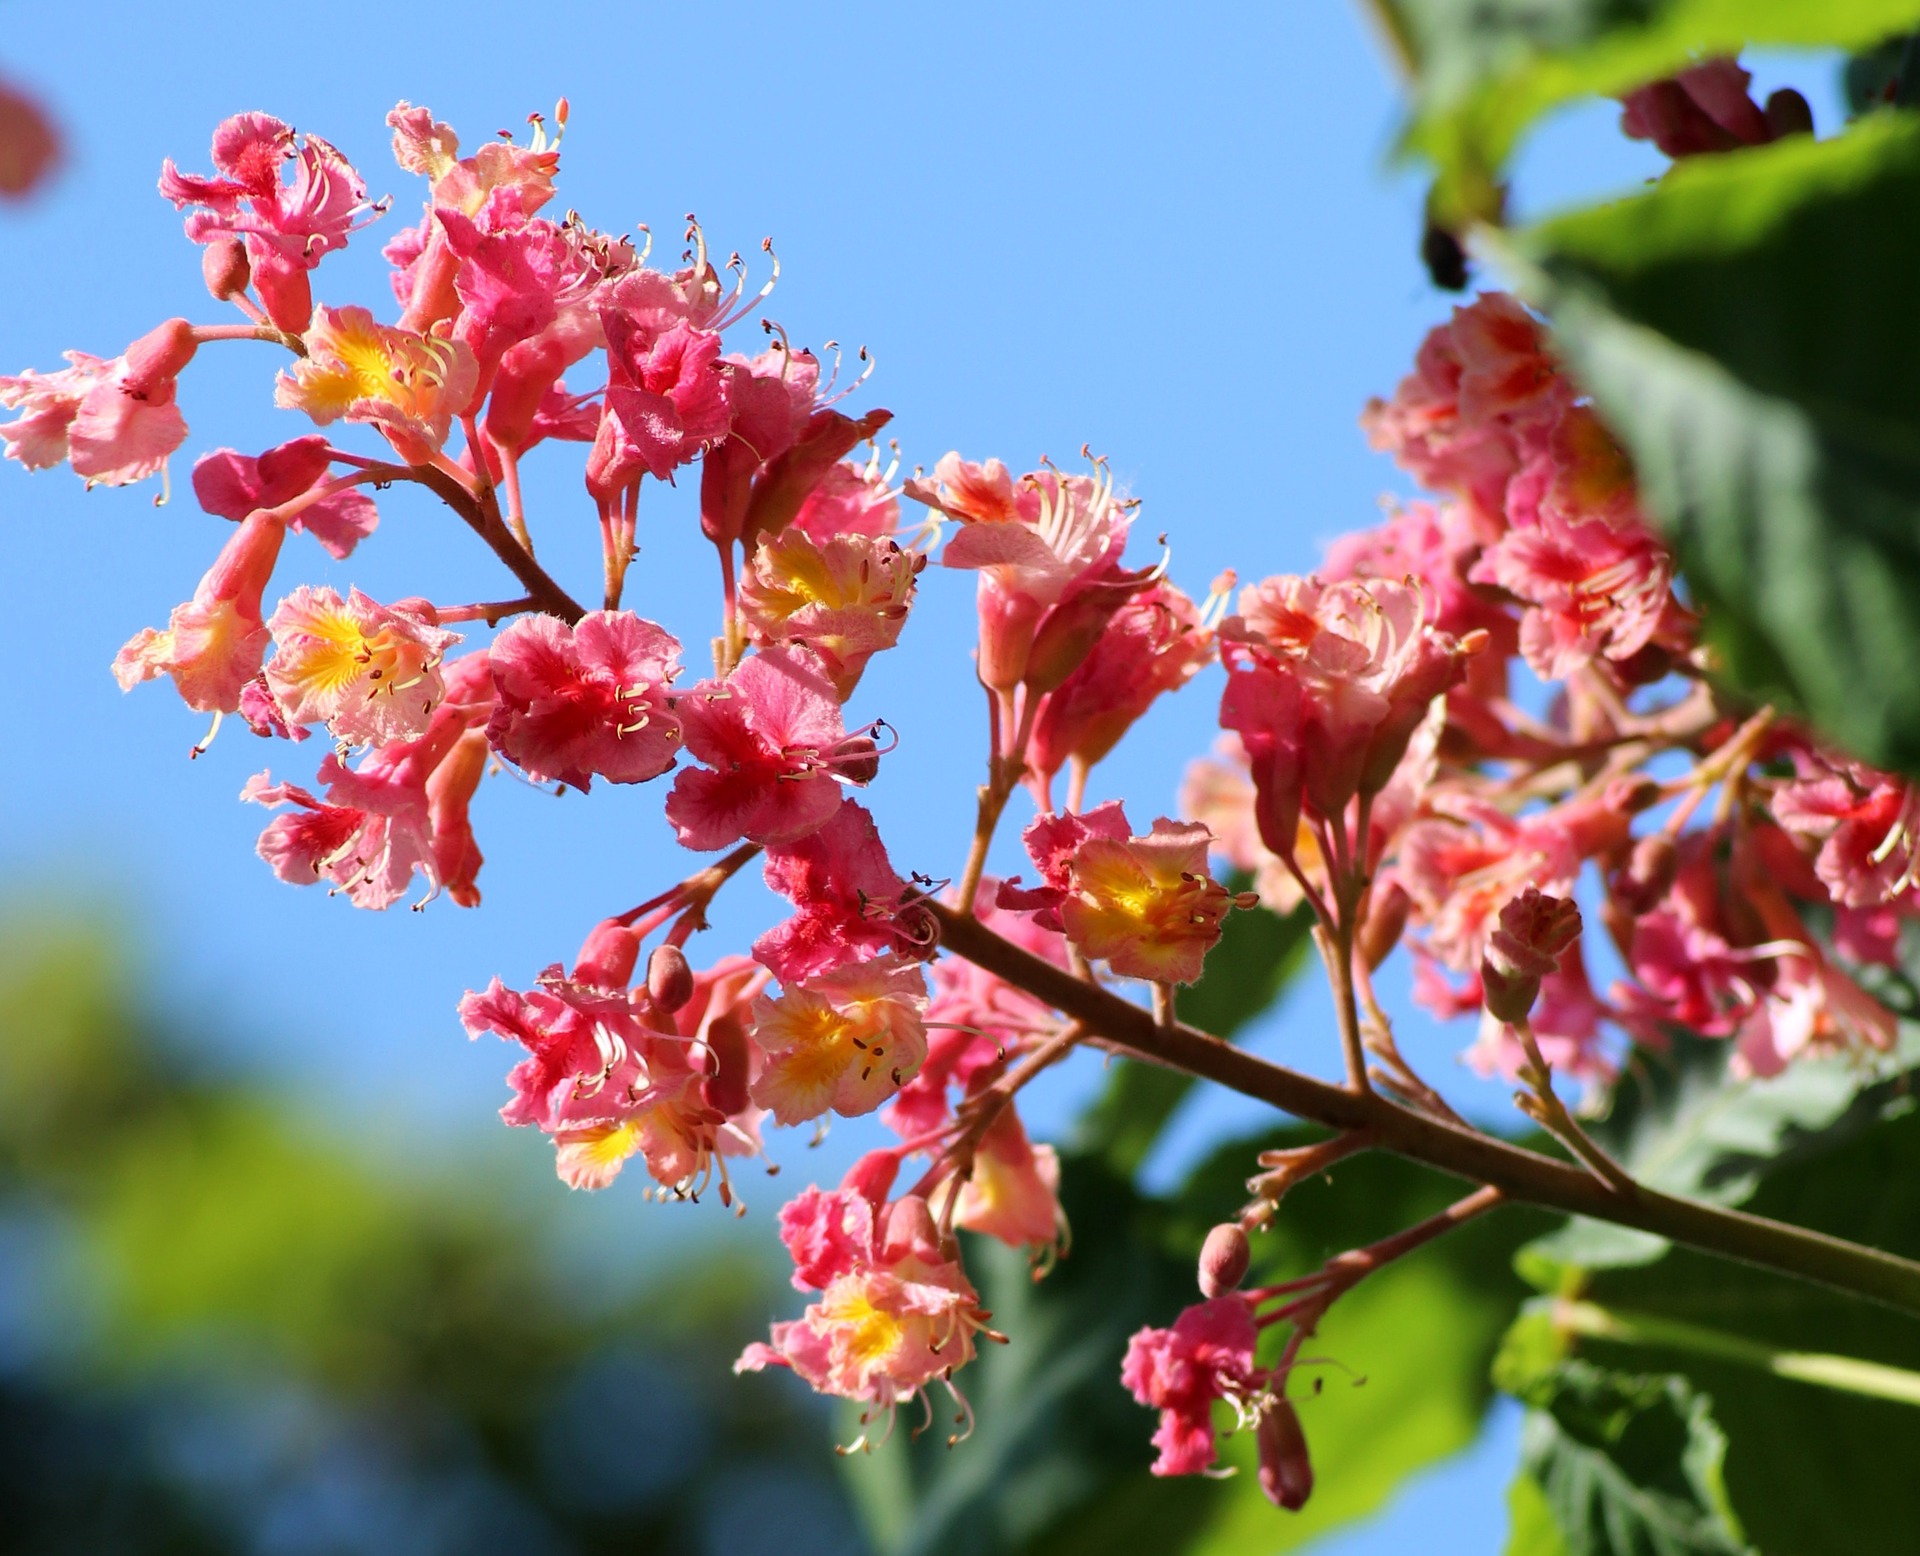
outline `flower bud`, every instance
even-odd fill
[[[123,382],[124,392],[137,399],[155,398],[164,402],[172,400],[173,381],[192,359],[197,349],[191,325],[183,317],[165,321],[131,344],[125,352],[126,373]]]
[[[1541,979],[1556,969],[1560,956],[1582,932],[1579,909],[1571,900],[1548,895],[1531,887],[1502,907],[1498,925],[1488,942],[1481,969],[1485,1007],[1498,1020],[1515,1024],[1526,1019],[1538,995]]]
[[[663,944],[651,953],[647,973],[647,987],[650,998],[662,1011],[673,1012],[685,1006],[694,993],[694,978],[686,957],[678,946]]]
[[[1313,1475],[1306,1439],[1294,1407],[1286,1399],[1276,1399],[1262,1414],[1255,1433],[1259,1457],[1258,1480],[1263,1492],[1274,1505],[1289,1511],[1297,1511],[1305,1505],[1313,1489]]]
[[[1396,947],[1405,929],[1412,901],[1399,884],[1389,884],[1383,889],[1377,887],[1369,900],[1367,911],[1357,935],[1356,948],[1370,970],[1377,970]]]
[[[703,1085],[705,1100],[715,1110],[730,1117],[744,1111],[749,1103],[750,1065],[749,1042],[744,1024],[736,1016],[724,1015],[713,1020],[707,1027],[706,1042],[713,1055],[714,1069]]]
[[[1776,139],[1796,135],[1813,135],[1814,123],[1811,107],[1803,95],[1793,88],[1781,88],[1769,95],[1764,108],[1764,118]]]
[[[1245,1277],[1250,1263],[1250,1246],[1247,1234],[1238,1221],[1215,1225],[1204,1241],[1198,1264],[1198,1286],[1203,1295],[1210,1299],[1222,1297],[1237,1289]]]
[[[1641,838],[1635,842],[1625,866],[1616,873],[1611,883],[1613,895],[1630,912],[1637,915],[1651,910],[1670,889],[1677,873],[1678,853],[1674,840],[1663,832]]]
[[[870,784],[877,776],[879,767],[879,752],[875,741],[868,735],[854,735],[841,742],[835,753],[835,770],[850,782],[860,785]]]
[[[203,251],[203,276],[209,292],[216,300],[225,301],[244,293],[251,283],[251,269],[244,243],[237,238],[225,237],[207,244]]]
[[[630,981],[637,961],[640,937],[633,929],[609,918],[595,926],[586,939],[576,960],[573,975],[575,981],[609,989],[625,989]]]

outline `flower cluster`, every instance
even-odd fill
[[[276,875],[367,907],[481,902],[473,797],[496,774],[585,793],[658,783],[662,826],[701,860],[638,906],[604,903],[575,960],[461,1000],[464,1028],[517,1045],[504,1121],[548,1135],[564,1182],[598,1190],[632,1164],[658,1197],[737,1199],[728,1163],[768,1152],[770,1129],[875,1114],[892,1135],[831,1192],[809,1187],[779,1213],[806,1309],[740,1358],[744,1370],[779,1365],[881,1417],[960,1371],[994,1332],[962,1265],[962,1231],[1026,1250],[1040,1276],[1067,1244],[1059,1155],[1027,1133],[1020,1092],[1082,1045],[1154,1050],[1085,1016],[1099,1002],[1175,1038],[1174,988],[1196,982],[1236,910],[1310,913],[1337,999],[1351,1090],[1438,1117],[1447,1109],[1404,1057],[1371,985],[1381,961],[1404,943],[1428,1008],[1480,1018],[1472,1062],[1525,1084],[1523,1107],[1609,1172],[1552,1091],[1556,1071],[1600,1101],[1629,1044],[1658,1049],[1675,1027],[1729,1041],[1744,1072],[1767,1076],[1806,1053],[1886,1047],[1894,1018],[1861,984],[1920,908],[1920,796],[1763,709],[1736,708],[1717,690],[1671,555],[1644,512],[1630,462],[1519,300],[1487,293],[1429,334],[1396,394],[1366,407],[1364,430],[1433,494],[1332,547],[1318,575],[1220,580],[1197,602],[1127,547],[1138,511],[1099,458],[1074,472],[947,455],[906,479],[874,443],[889,413],[845,414],[833,373],[771,322],[756,355],[729,338],[769,297],[737,256],[717,266],[696,223],[676,268],[552,205],[568,111],[464,157],[454,130],[404,102],[388,116],[398,168],[427,182],[422,218],[388,243],[394,317],[316,299],[318,266],[388,209],[335,147],[257,112],[218,127],[206,176],[162,169],[227,323],[164,322],[116,355],[0,379],[7,457],[113,486],[161,475],[189,435],[179,385],[203,347],[248,340],[286,351],[271,397],[314,427],[260,453],[204,453],[190,484],[222,542],[191,597],[127,642],[112,666],[123,688],[165,677],[192,711],[292,747],[326,733],[306,783],[255,773],[241,797],[272,809],[257,850]],[[1241,1293],[1248,1243],[1290,1183],[1360,1146],[1345,1137],[1263,1158],[1249,1208],[1207,1240],[1200,1306],[1133,1339],[1122,1378],[1160,1416],[1158,1474],[1207,1470],[1221,1401],[1257,1436],[1263,1489],[1294,1509],[1313,1485],[1301,1421],[1285,1390],[1300,1339],[1363,1273],[1454,1223],[1442,1217],[1304,1279]],[[862,799],[900,736],[860,703],[867,664],[898,645],[923,579],[974,572],[988,755],[970,853],[951,878],[902,871]],[[496,554],[524,592],[491,603],[392,598],[274,579],[308,542],[345,561],[379,532],[373,489],[430,491]],[[678,639],[624,603],[644,486],[686,479],[721,566],[711,674],[687,671]],[[1177,816],[1136,831],[1121,801],[1085,805],[1088,777],[1159,699],[1218,666],[1220,747],[1190,769]],[[1793,105],[1754,107],[1738,69],[1717,61],[1634,95],[1627,125],[1679,156],[1790,133]],[[583,445],[585,519],[603,543],[594,610],[536,560],[519,461],[546,440]],[[786,913],[749,948],[696,969],[687,953],[716,895],[754,864]],[[985,873],[997,826],[1022,788],[1035,804],[1023,837],[1037,882]],[[1584,923],[1600,923],[1621,973],[1603,991],[1591,975]],[[1260,1333],[1292,1328],[1277,1364],[1255,1361]],[[928,515],[903,529],[902,495]]]

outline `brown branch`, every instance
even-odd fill
[[[499,514],[497,503],[481,501],[444,471],[425,466],[390,465],[379,467],[381,479],[412,480],[433,490],[488,545],[517,578],[537,607],[574,625],[586,614],[586,609],[569,595],[514,537]]]
[[[1585,1170],[1472,1130],[1409,1110],[1377,1093],[1353,1091],[1271,1063],[1184,1024],[1161,1026],[1147,1011],[1016,946],[972,919],[940,904],[928,903],[946,948],[1045,1002],[1134,1054],[1253,1096],[1297,1117],[1345,1131],[1364,1131],[1372,1144],[1459,1178],[1499,1189],[1511,1199],[1643,1230],[1704,1251],[1795,1276],[1920,1315],[1920,1264],[1817,1232],[1656,1192],[1642,1185],[1617,1190]]]

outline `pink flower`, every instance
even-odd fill
[[[1638,788],[1625,787],[1573,799],[1545,812],[1516,819],[1483,802],[1443,793],[1428,800],[1432,813],[1406,827],[1388,874],[1410,897],[1413,924],[1426,930],[1428,948],[1441,962],[1459,972],[1476,971],[1503,909],[1529,888],[1561,898],[1570,894],[1584,858],[1609,856],[1627,847],[1633,809],[1645,796]]]
[[[1556,969],[1541,978],[1538,1001],[1532,1009],[1531,1026],[1537,1046],[1555,1074],[1586,1086],[1591,1097],[1614,1078],[1617,1067],[1605,1048],[1603,1022],[1614,1019],[1616,1014],[1593,993],[1578,942],[1563,952]],[[1529,1058],[1511,1026],[1483,1010],[1479,1034],[1463,1057],[1482,1077],[1497,1073],[1510,1082],[1517,1080]],[[1467,1013],[1478,1000],[1479,989],[1469,988],[1461,1007],[1450,1013]],[[1420,1000],[1433,1008],[1431,997]]]
[[[499,699],[487,732],[496,749],[538,781],[557,780],[586,792],[595,773],[617,783],[642,783],[670,769],[680,744],[681,727],[670,685],[678,670],[679,642],[663,629],[629,611],[588,613],[575,627],[547,614],[519,618],[497,636],[490,655]]]
[[[785,984],[804,980],[884,950],[911,946],[925,927],[899,917],[909,887],[893,870],[870,813],[855,801],[842,804],[825,825],[794,842],[768,846],[764,871],[766,884],[795,904],[795,914],[756,940],[753,956]]]
[[[273,784],[268,773],[257,774],[243,789],[241,798],[270,806],[292,806],[264,829],[256,849],[281,879],[300,886],[328,880],[357,907],[383,910],[404,895],[414,872],[422,875],[430,887],[426,901],[447,888],[461,906],[473,906],[480,898],[472,880],[481,860],[466,822],[466,804],[478,779],[469,735],[486,722],[492,701],[485,652],[465,656],[445,668],[445,697],[420,737],[378,746],[350,771],[336,754],[327,756],[317,774],[325,799],[297,785]],[[443,862],[458,872],[444,876]]]
[[[550,141],[537,114],[530,146],[522,147],[505,140],[489,141],[470,157],[459,159],[459,139],[450,125],[435,121],[430,110],[401,101],[387,116],[386,122],[393,131],[393,151],[400,168],[429,178],[434,205],[472,216],[499,190],[509,191],[520,214],[531,216],[552,198],[559,157],[557,136]]]
[[[78,352],[66,353],[70,367],[45,375],[30,370],[14,377],[0,378],[0,406],[22,410],[21,419],[0,430],[9,454],[30,469],[47,468],[66,459],[89,484],[125,485],[154,474],[185,439],[188,429],[176,403],[177,377],[197,351],[191,328],[184,319],[169,320],[134,342],[122,356],[107,363]]]
[[[891,538],[856,533],[831,535],[821,541],[795,526],[754,546],[738,594],[739,615],[753,642],[763,645],[790,643],[805,645],[818,655],[841,699],[851,695],[871,655],[894,646],[904,626],[924,556],[904,550]]]
[[[199,712],[224,713],[238,710],[242,688],[258,670],[270,637],[262,619],[262,597],[277,560],[286,525],[264,511],[247,519],[227,542],[190,601],[173,609],[166,630],[145,629],[128,642],[114,659],[113,671],[123,690],[162,674],[170,675],[187,706]]]
[[[299,142],[289,125],[257,111],[224,120],[214,133],[212,157],[218,176],[181,175],[170,159],[163,164],[159,191],[178,207],[199,206],[186,220],[187,237],[201,244],[233,236],[244,240],[254,280],[269,316],[279,328],[295,334],[306,331],[311,310],[310,272],[327,252],[345,247],[349,236],[385,209],[367,204],[365,185],[350,164],[330,144],[311,134]],[[292,182],[282,182],[284,164],[294,162]]]
[[[305,494],[326,478],[330,466],[328,441],[323,435],[313,434],[289,441],[252,458],[229,448],[209,452],[195,462],[192,479],[195,495],[204,511],[237,522],[256,509],[277,507]],[[379,519],[373,500],[359,490],[345,488],[288,515],[289,528],[310,533],[335,559],[345,559],[359,541],[372,533]]]
[[[701,513],[703,533],[723,550],[737,540],[750,549],[761,540],[782,534],[825,482],[833,480],[843,458],[862,441],[872,439],[892,419],[890,412],[879,408],[855,419],[830,408],[830,399],[817,399],[819,363],[808,353],[776,349],[751,360],[733,358],[737,410],[728,440],[708,455],[702,470]],[[815,525],[825,521],[827,513],[815,512]]]
[[[836,536],[859,535],[880,538],[891,536],[899,525],[898,497],[880,474],[877,457],[865,467],[850,461],[833,464],[803,501],[786,533],[802,532],[821,545]]]
[[[350,744],[382,744],[422,735],[444,689],[438,665],[461,635],[440,629],[425,602],[407,602],[389,609],[352,588],[345,602],[333,589],[303,585],[281,601],[267,625],[277,647],[263,674],[285,721],[292,726],[323,722],[337,740]]]
[[[1391,402],[1371,401],[1361,420],[1374,447],[1387,450],[1425,486],[1461,496],[1490,540],[1503,528],[1507,485],[1527,457],[1537,452],[1558,410],[1572,399],[1569,387],[1555,373],[1538,327],[1513,298],[1493,292],[1454,312],[1452,320],[1430,332],[1419,350],[1414,373],[1402,382]]]
[[[432,213],[459,265],[453,283],[460,307],[455,331],[475,352],[481,386],[490,385],[506,351],[547,331],[568,306],[585,306],[603,277],[588,249],[566,227],[523,215],[511,190],[495,191],[476,219],[450,208]]]
[[[446,440],[454,416],[467,408],[478,380],[473,354],[464,343],[380,325],[364,307],[320,308],[305,334],[306,356],[291,369],[283,370],[276,381],[275,402],[283,408],[303,410],[320,426],[339,419],[370,424],[382,432],[402,459],[411,464],[428,464]]]
[[[1781,953],[1771,985],[1739,1024],[1734,1072],[1762,1077],[1776,1075],[1801,1054],[1892,1049],[1898,1028],[1893,1014],[1809,945],[1801,952]]]
[[[608,342],[609,380],[600,428],[588,466],[588,488],[605,507],[619,488],[638,481],[644,471],[663,481],[727,434],[732,418],[732,369],[720,363],[720,336],[679,322],[657,335],[639,329],[620,310],[603,309],[601,316]]]
[[[321,764],[317,780],[325,790],[325,800],[294,784],[273,784],[268,773],[257,774],[241,791],[241,799],[273,807],[291,805],[293,809],[269,822],[256,848],[280,879],[299,886],[329,881],[357,907],[383,910],[404,895],[415,871],[434,881],[432,830],[424,782],[410,782],[383,766],[359,773],[348,770],[337,756],[329,755]]]
[[[1221,705],[1220,724],[1241,736],[1256,788],[1256,816],[1263,841],[1278,856],[1293,852],[1303,803],[1311,817],[1324,822],[1340,818],[1356,793],[1376,793],[1387,784],[1433,700],[1460,680],[1475,641],[1462,642],[1430,625],[1419,590],[1382,581],[1325,585],[1312,578],[1276,577],[1242,591],[1240,615],[1223,624],[1221,654],[1230,674]]]
[[[1792,751],[1797,777],[1776,789],[1769,804],[1773,815],[1788,833],[1819,845],[1814,867],[1836,903],[1852,908],[1870,908],[1906,895],[1920,871],[1920,801],[1909,782],[1815,748],[1801,747]]]
[[[1598,519],[1570,522],[1553,517],[1542,507],[1536,524],[1512,529],[1471,568],[1471,580],[1501,587],[1524,605],[1519,646],[1529,665],[1544,679],[1562,679],[1595,658],[1625,661],[1652,642],[1674,613],[1671,557],[1650,532],[1635,522],[1619,527]]]
[[[1163,579],[1121,603],[1082,663],[1042,702],[1028,750],[1028,763],[1044,787],[1070,759],[1089,767],[1104,758],[1161,694],[1179,689],[1193,676],[1213,652],[1213,637],[1186,594]]]
[[[874,757],[871,738],[847,738],[833,691],[816,657],[802,649],[779,646],[750,656],[724,680],[702,682],[676,701],[689,752],[708,766],[680,771],[665,808],[683,846],[699,850],[719,849],[742,838],[769,844],[793,842],[828,822],[842,801],[836,775],[871,776]]]
[[[1211,1407],[1216,1400],[1245,1403],[1265,1384],[1254,1364],[1254,1351],[1258,1335],[1248,1298],[1236,1293],[1186,1308],[1170,1329],[1143,1328],[1131,1338],[1122,1368],[1121,1381],[1141,1404],[1162,1412],[1153,1441],[1160,1452],[1151,1472],[1158,1476],[1203,1473],[1214,1463],[1216,1446]]]
[[[1132,519],[1131,506],[1117,501],[1103,465],[1090,476],[1065,476],[1050,468],[1023,476],[1016,489],[997,460],[977,467],[950,451],[935,468],[936,485],[909,481],[906,492],[962,524],[941,555],[944,567],[979,571],[980,677],[987,686],[1007,692],[1027,681],[1038,691],[1053,691],[1078,666],[1113,613],[1132,595],[1154,580],[1151,572],[1125,573],[1118,566]]]
[[[784,1125],[815,1118],[830,1110],[851,1117],[871,1112],[915,1074],[927,1050],[923,1018],[927,1001],[924,975],[919,964],[884,955],[865,962],[848,964],[791,986],[776,998],[760,996],[753,1009],[753,1040],[766,1056],[766,1066],[752,1087],[752,1098]]]
[[[872,1215],[870,1231],[857,1210],[849,1217],[825,1262],[808,1264],[810,1277],[835,1271],[800,1319],[773,1325],[771,1343],[749,1345],[735,1371],[757,1371],[773,1365],[790,1367],[817,1391],[863,1401],[890,1410],[938,1378],[946,1378],[974,1358],[974,1334],[983,1327],[986,1316],[959,1263],[943,1249],[924,1199],[909,1197],[888,1204]]]
[[[1118,802],[1107,802],[1083,816],[1043,815],[1028,827],[1024,840],[1058,906],[1051,909],[1068,938],[1089,960],[1106,960],[1115,974],[1165,982],[1191,983],[1199,980],[1205,955],[1219,939],[1222,919],[1237,899],[1209,877],[1206,859],[1211,838],[1205,826],[1159,818],[1147,836],[1133,836]],[[1002,906],[1016,906],[1041,894],[1002,893]]]
[[[1066,1222],[1058,1201],[1060,1163],[1051,1145],[1032,1145],[1013,1105],[1005,1106],[983,1135],[966,1178],[957,1185],[954,1224],[979,1235],[992,1237],[1015,1248],[1048,1248],[1062,1238]]]

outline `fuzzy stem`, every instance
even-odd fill
[[[1538,1105],[1537,1109],[1525,1109],[1603,1179],[1623,1195],[1632,1195],[1638,1187],[1627,1173],[1591,1139],[1569,1112],[1553,1088],[1550,1069],[1539,1048],[1528,1019],[1509,1024],[1519,1038],[1528,1057],[1529,1069],[1521,1073]]]
[[[1270,1103],[1292,1115],[1344,1131],[1365,1131],[1372,1144],[1462,1179],[1500,1189],[1511,1199],[1647,1231],[1709,1253],[1789,1274],[1920,1316],[1920,1263],[1820,1233],[1660,1193],[1642,1185],[1625,1195],[1591,1173],[1485,1134],[1411,1111],[1376,1093],[1355,1091],[1273,1064],[1185,1024],[1163,1027],[1145,1010],[1014,945],[965,914],[928,901],[946,949],[1042,1000],[1132,1054]]]

